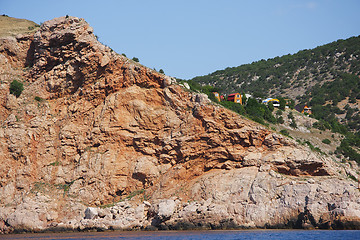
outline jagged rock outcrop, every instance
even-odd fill
[[[345,178],[340,174],[338,165],[327,157],[315,154],[304,147],[209,101],[206,96],[190,92],[168,77],[119,55],[97,41],[90,26],[82,19],[71,17],[62,17],[45,22],[35,34],[2,40],[0,49],[1,79],[0,178],[0,228],[4,233],[17,229],[40,230],[49,228],[62,229],[81,229],[98,228],[102,229],[159,228],[165,229],[233,227],[301,227],[308,226],[328,228],[358,228],[360,215],[360,195],[354,182]],[[15,77],[25,82],[25,89],[18,99],[9,93],[9,84]]]

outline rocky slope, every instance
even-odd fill
[[[48,229],[157,229],[264,227],[281,227],[360,228],[360,194],[356,182],[347,178],[339,165],[326,157],[315,153],[228,110],[210,103],[206,96],[190,92],[167,77],[119,55],[97,41],[90,26],[82,19],[71,17],[62,17],[45,22],[36,33],[1,39],[0,52],[0,124],[0,230],[5,233],[22,230],[40,231]],[[24,82],[24,92],[17,98],[9,93],[9,84],[15,79]]]

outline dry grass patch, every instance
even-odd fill
[[[19,34],[25,34],[30,33],[36,31],[39,27],[39,25],[34,22],[25,19],[21,19],[9,17],[7,16],[1,15],[0,18],[0,37],[11,36],[15,36]]]

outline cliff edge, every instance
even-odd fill
[[[340,166],[334,161],[230,111],[210,102],[206,96],[189,91],[171,78],[141,65],[115,52],[97,41],[92,29],[85,20],[74,17],[61,17],[46,22],[33,34],[2,38],[0,48],[0,232],[57,230],[66,229],[169,229],[258,227],[360,229],[360,194],[356,182],[339,173]],[[14,79],[24,83],[24,90],[18,98],[9,93],[10,84]]]

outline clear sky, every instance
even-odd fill
[[[137,57],[142,64],[158,70],[162,68],[167,75],[185,79],[207,74],[217,70],[283,55],[295,53],[300,50],[311,48],[338,40],[360,35],[360,0],[116,0],[38,0],[0,0],[0,14],[6,14],[12,17],[23,18],[39,23],[57,17],[68,15],[84,18],[93,28],[100,41],[120,53],[125,53],[129,58]]]

